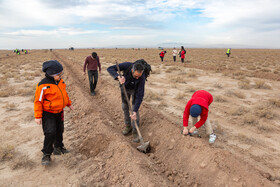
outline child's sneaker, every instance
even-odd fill
[[[214,143],[216,139],[216,135],[213,133],[214,134],[210,134],[209,139],[209,143]]]

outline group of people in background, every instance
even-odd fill
[[[174,46],[172,53],[174,63],[175,61],[176,63],[176,60],[177,54],[180,58],[182,63],[184,63],[184,62],[186,51],[184,48],[184,46],[181,46],[181,50],[178,52]],[[159,54],[161,61],[162,63],[164,59],[164,57],[167,52],[163,50],[160,54],[159,52]]]
[[[177,55],[181,58],[181,62],[184,63],[184,60],[186,56],[186,49],[185,51],[184,46],[181,46],[181,50],[178,52],[175,47],[174,47],[172,51],[173,61],[176,62],[176,59]],[[163,62],[165,55],[167,52],[164,50],[162,50],[159,54],[161,61],[162,62]],[[229,59],[231,52],[231,48],[228,48],[226,54]]]
[[[15,49],[14,52],[15,53],[19,55],[21,54],[19,49]],[[20,51],[25,53],[23,54],[28,54],[28,52],[25,48],[25,50],[23,49]]]

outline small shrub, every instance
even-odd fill
[[[160,72],[160,69],[152,69],[154,70],[150,73],[153,74],[160,74],[161,70]]]
[[[224,96],[220,95],[216,95],[214,98],[215,101],[218,102],[227,102],[227,100]]]
[[[251,88],[250,83],[251,82],[247,79],[243,79],[239,81],[238,84],[239,88],[242,89],[250,89]]]
[[[238,140],[242,141],[243,143],[250,144],[256,144],[257,142],[257,140],[252,137],[247,135],[248,134],[243,133],[239,133],[238,136]]]
[[[166,102],[165,101],[161,101],[157,106],[157,108],[159,108],[160,109],[168,106]]]
[[[257,128],[261,131],[271,132],[275,130],[275,129],[271,124],[267,123],[259,123],[261,124],[257,125]]]
[[[273,99],[269,99],[269,103],[274,106],[279,107],[280,107],[280,99],[278,98],[271,98]]]
[[[0,90],[0,97],[8,97],[10,94],[8,90]]]
[[[185,98],[185,94],[183,93],[178,93],[175,97],[175,99],[181,100]]]
[[[254,115],[250,115],[248,114],[244,117],[244,121],[243,121],[245,124],[256,125],[258,124],[258,121]]]
[[[162,100],[162,96],[159,94],[155,93],[151,91],[147,91],[145,94],[145,98],[143,98],[147,101],[157,100],[158,101]]]
[[[0,88],[3,88],[7,86],[8,84],[8,80],[6,79],[2,79],[1,77],[0,82]]]
[[[17,91],[17,95],[22,96],[27,96],[34,95],[35,91],[35,88],[31,88],[33,87],[30,88],[20,89]]]
[[[240,91],[234,90],[228,90],[226,93],[226,95],[231,96],[235,96],[239,98],[244,99],[246,97],[245,94]]]
[[[222,88],[222,85],[220,83],[216,82],[214,85],[215,88]]]
[[[11,160],[14,156],[15,152],[15,150],[14,146],[8,145],[4,146],[0,146],[0,161],[7,161]]]
[[[255,88],[258,89],[271,89],[271,86],[266,83],[264,82],[266,81],[260,80],[256,80],[255,83]]]
[[[7,109],[6,110],[6,111],[10,111],[17,110],[17,105],[13,103],[10,103],[6,104],[3,108]]]
[[[16,157],[11,164],[11,167],[13,170],[23,168],[32,168],[35,164],[32,160],[31,161],[27,155],[21,155],[20,157]]]
[[[273,111],[271,107],[267,105],[260,105],[256,107],[255,112],[256,116],[261,117],[259,118],[273,119],[276,115]]]
[[[241,106],[236,109],[232,110],[231,114],[234,116],[240,116],[248,113],[249,111],[249,109],[244,107],[245,106]]]
[[[194,87],[191,86],[187,88],[186,91],[187,92],[193,93],[198,90]]]
[[[187,83],[187,81],[186,81],[184,76],[176,76],[174,77],[170,77],[170,81],[172,82],[179,83]]]
[[[195,71],[189,71],[187,74],[188,77],[197,77],[198,73]]]

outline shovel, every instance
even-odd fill
[[[149,153],[151,149],[151,147],[149,141],[148,142],[144,142],[144,141],[138,126],[135,120],[132,120],[133,123],[134,121],[135,127],[136,128],[140,141],[140,143],[141,145],[137,147],[137,150],[144,153]],[[134,113],[133,112],[131,105],[129,101],[129,99],[126,91],[125,86],[124,84],[121,84],[122,88],[123,88],[127,103],[128,103],[128,107],[129,107],[130,114]],[[119,66],[117,61],[116,60],[116,65],[118,70],[119,76],[122,77]]]

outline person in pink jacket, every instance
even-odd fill
[[[179,51],[179,55],[181,59],[181,62],[184,63],[184,62],[186,51],[184,48],[184,46],[181,46],[181,50]]]
[[[216,135],[213,132],[213,130],[208,118],[209,107],[210,105],[213,101],[213,96],[208,92],[204,90],[198,90],[193,94],[191,99],[188,102],[185,108],[185,110],[183,116],[183,128],[184,126],[183,133],[184,135],[191,134],[193,133],[203,125],[205,125],[207,135],[208,133],[209,135],[209,143],[214,143],[216,139]],[[190,128],[188,131],[188,125],[189,115],[190,115],[192,119],[192,123],[190,124]],[[199,115],[200,116],[200,120],[198,122],[198,120]]]

